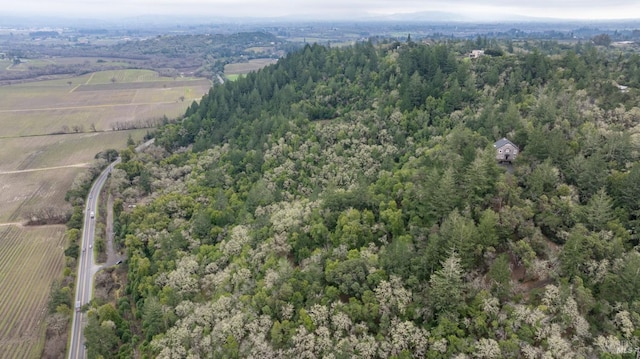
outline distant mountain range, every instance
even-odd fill
[[[491,17],[479,15],[468,15],[457,13],[438,11],[423,11],[424,12],[388,14],[390,15],[374,15],[364,14],[345,17],[323,17],[317,14],[307,14],[276,17],[240,17],[196,15],[142,15],[119,18],[83,18],[75,16],[37,16],[15,15],[0,15],[0,28],[15,27],[27,28],[38,26],[49,26],[106,27],[139,26],[144,27],[182,25],[187,26],[191,25],[232,23],[237,24],[269,24],[307,22],[318,23],[327,22],[331,23],[338,22],[393,22],[416,23],[424,22],[435,23],[520,23],[527,22],[577,24],[616,24],[625,23],[640,27],[640,18],[623,20],[585,20],[546,18],[504,14],[491,15]]]
[[[469,15],[458,13],[438,11],[421,11],[423,12],[401,13],[387,15],[367,16],[363,16],[356,18],[357,20],[368,21],[387,21],[410,22],[460,22],[464,23],[493,22],[507,23],[518,22],[533,22],[556,23],[591,23],[614,22],[640,22],[640,17],[636,18],[609,20],[588,20],[566,19],[546,17],[537,17],[514,14],[497,14],[489,16],[480,14],[476,15]]]

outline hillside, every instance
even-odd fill
[[[409,358],[591,357],[632,352],[639,345],[636,327],[640,325],[640,256],[637,250],[640,201],[638,147],[640,57],[589,45],[561,46],[551,42],[492,51],[494,55],[468,60],[472,42],[424,44],[395,42],[331,49],[314,44],[258,72],[215,88],[188,109],[182,122],[161,128],[154,147],[141,154],[122,151],[123,163],[113,172],[110,186],[116,197],[116,239],[126,248],[128,273],[114,301],[94,303],[86,335],[89,355],[158,357]],[[512,165],[498,165],[493,142],[506,136],[522,151]]]

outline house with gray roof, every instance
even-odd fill
[[[496,148],[496,160],[500,162],[512,162],[516,158],[519,153],[519,148],[513,143],[506,138],[502,138],[494,143],[494,148]]]

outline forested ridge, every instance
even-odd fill
[[[93,302],[86,334],[89,357],[228,358],[451,358],[565,358],[634,356],[640,333],[640,255],[637,250],[640,219],[639,109],[640,57],[588,44],[564,46],[548,42],[528,50],[494,42],[492,55],[469,60],[472,42],[420,43],[362,43],[342,49],[311,45],[254,74],[212,88],[199,104],[193,103],[180,123],[165,125],[157,134],[156,145],[137,155],[130,148],[121,152],[123,163],[112,173],[110,187],[115,196],[116,240],[126,248],[128,274],[114,302]],[[512,166],[497,164],[493,142],[506,136],[522,150]]]

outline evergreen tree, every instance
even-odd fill
[[[460,307],[464,301],[464,291],[463,272],[460,258],[454,250],[446,260],[442,262],[442,268],[434,273],[429,282],[429,297],[432,305],[437,315],[441,316],[451,312],[455,313]]]
[[[613,202],[606,192],[605,188],[602,188],[591,197],[586,205],[581,209],[584,217],[584,222],[590,230],[594,231],[605,230],[607,227],[608,222],[614,219],[613,206]]]

